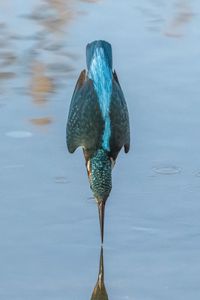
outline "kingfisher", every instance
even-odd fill
[[[112,49],[111,44],[103,40],[98,40],[90,43],[86,46],[86,60],[87,70],[84,69],[80,74],[74,90],[70,105],[66,131],[66,138],[68,150],[72,154],[78,147],[82,147],[88,176],[91,190],[96,201],[98,207],[101,237],[101,241],[103,244],[104,228],[104,223],[105,205],[112,188],[112,170],[118,155],[123,146],[125,153],[128,153],[130,146],[130,131],[128,109],[116,72],[113,68],[112,63]]]
[[[101,247],[100,258],[99,267],[99,271],[97,281],[91,297],[91,300],[109,300],[104,281],[104,270],[103,253],[103,247]]]

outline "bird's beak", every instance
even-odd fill
[[[103,246],[101,246],[100,258],[99,269],[99,276],[98,276],[100,281],[103,282],[104,282],[104,268],[103,253]]]
[[[101,237],[101,242],[103,245],[104,231],[104,219],[105,205],[105,201],[101,201],[96,204],[98,204],[99,218],[100,225]]]

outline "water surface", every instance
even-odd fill
[[[85,65],[85,47],[88,42],[97,39],[105,39],[113,45],[114,64],[129,107],[131,127],[131,152],[127,155],[121,153],[113,172],[113,190],[107,204],[105,229],[104,266],[106,290],[110,300],[198,299],[200,295],[199,279],[200,273],[200,220],[199,216],[200,174],[199,154],[200,150],[199,132],[200,124],[199,84],[200,66],[199,19],[200,5],[198,0],[114,1],[110,0],[88,1],[47,0],[25,1],[1,1],[0,46],[0,134],[1,138],[0,159],[0,236],[0,297],[5,300],[30,299],[39,300],[90,299],[96,282],[99,261],[100,239],[97,208],[91,196],[81,149],[71,156],[67,151],[65,141],[65,127],[69,105],[76,80]]]

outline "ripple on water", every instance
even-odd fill
[[[196,177],[200,177],[200,170],[196,172],[195,175]]]
[[[179,167],[171,165],[162,165],[164,166],[153,167],[153,171],[157,174],[164,175],[173,175],[177,174],[181,172],[181,169]]]
[[[60,184],[66,184],[70,182],[65,178],[67,177],[61,176],[56,176],[55,179],[55,183]]]
[[[33,134],[31,132],[27,131],[8,131],[10,132],[6,132],[5,135],[9,137],[16,138],[27,138],[32,137]]]
[[[0,108],[4,107],[5,105],[5,103],[0,103]]]
[[[11,165],[7,165],[2,168],[7,169],[11,169],[18,168],[22,168],[25,166],[22,164],[13,164]]]

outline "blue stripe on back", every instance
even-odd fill
[[[102,47],[97,47],[94,52],[94,53],[93,57],[91,61],[90,68],[88,71],[88,77],[92,80],[93,80],[95,90],[98,96],[98,99],[103,118],[105,122],[105,127],[103,135],[102,144],[102,146],[105,150],[110,151],[110,147],[109,142],[111,134],[110,118],[109,114],[111,97],[112,89],[112,71],[109,66],[108,63],[105,53]]]

